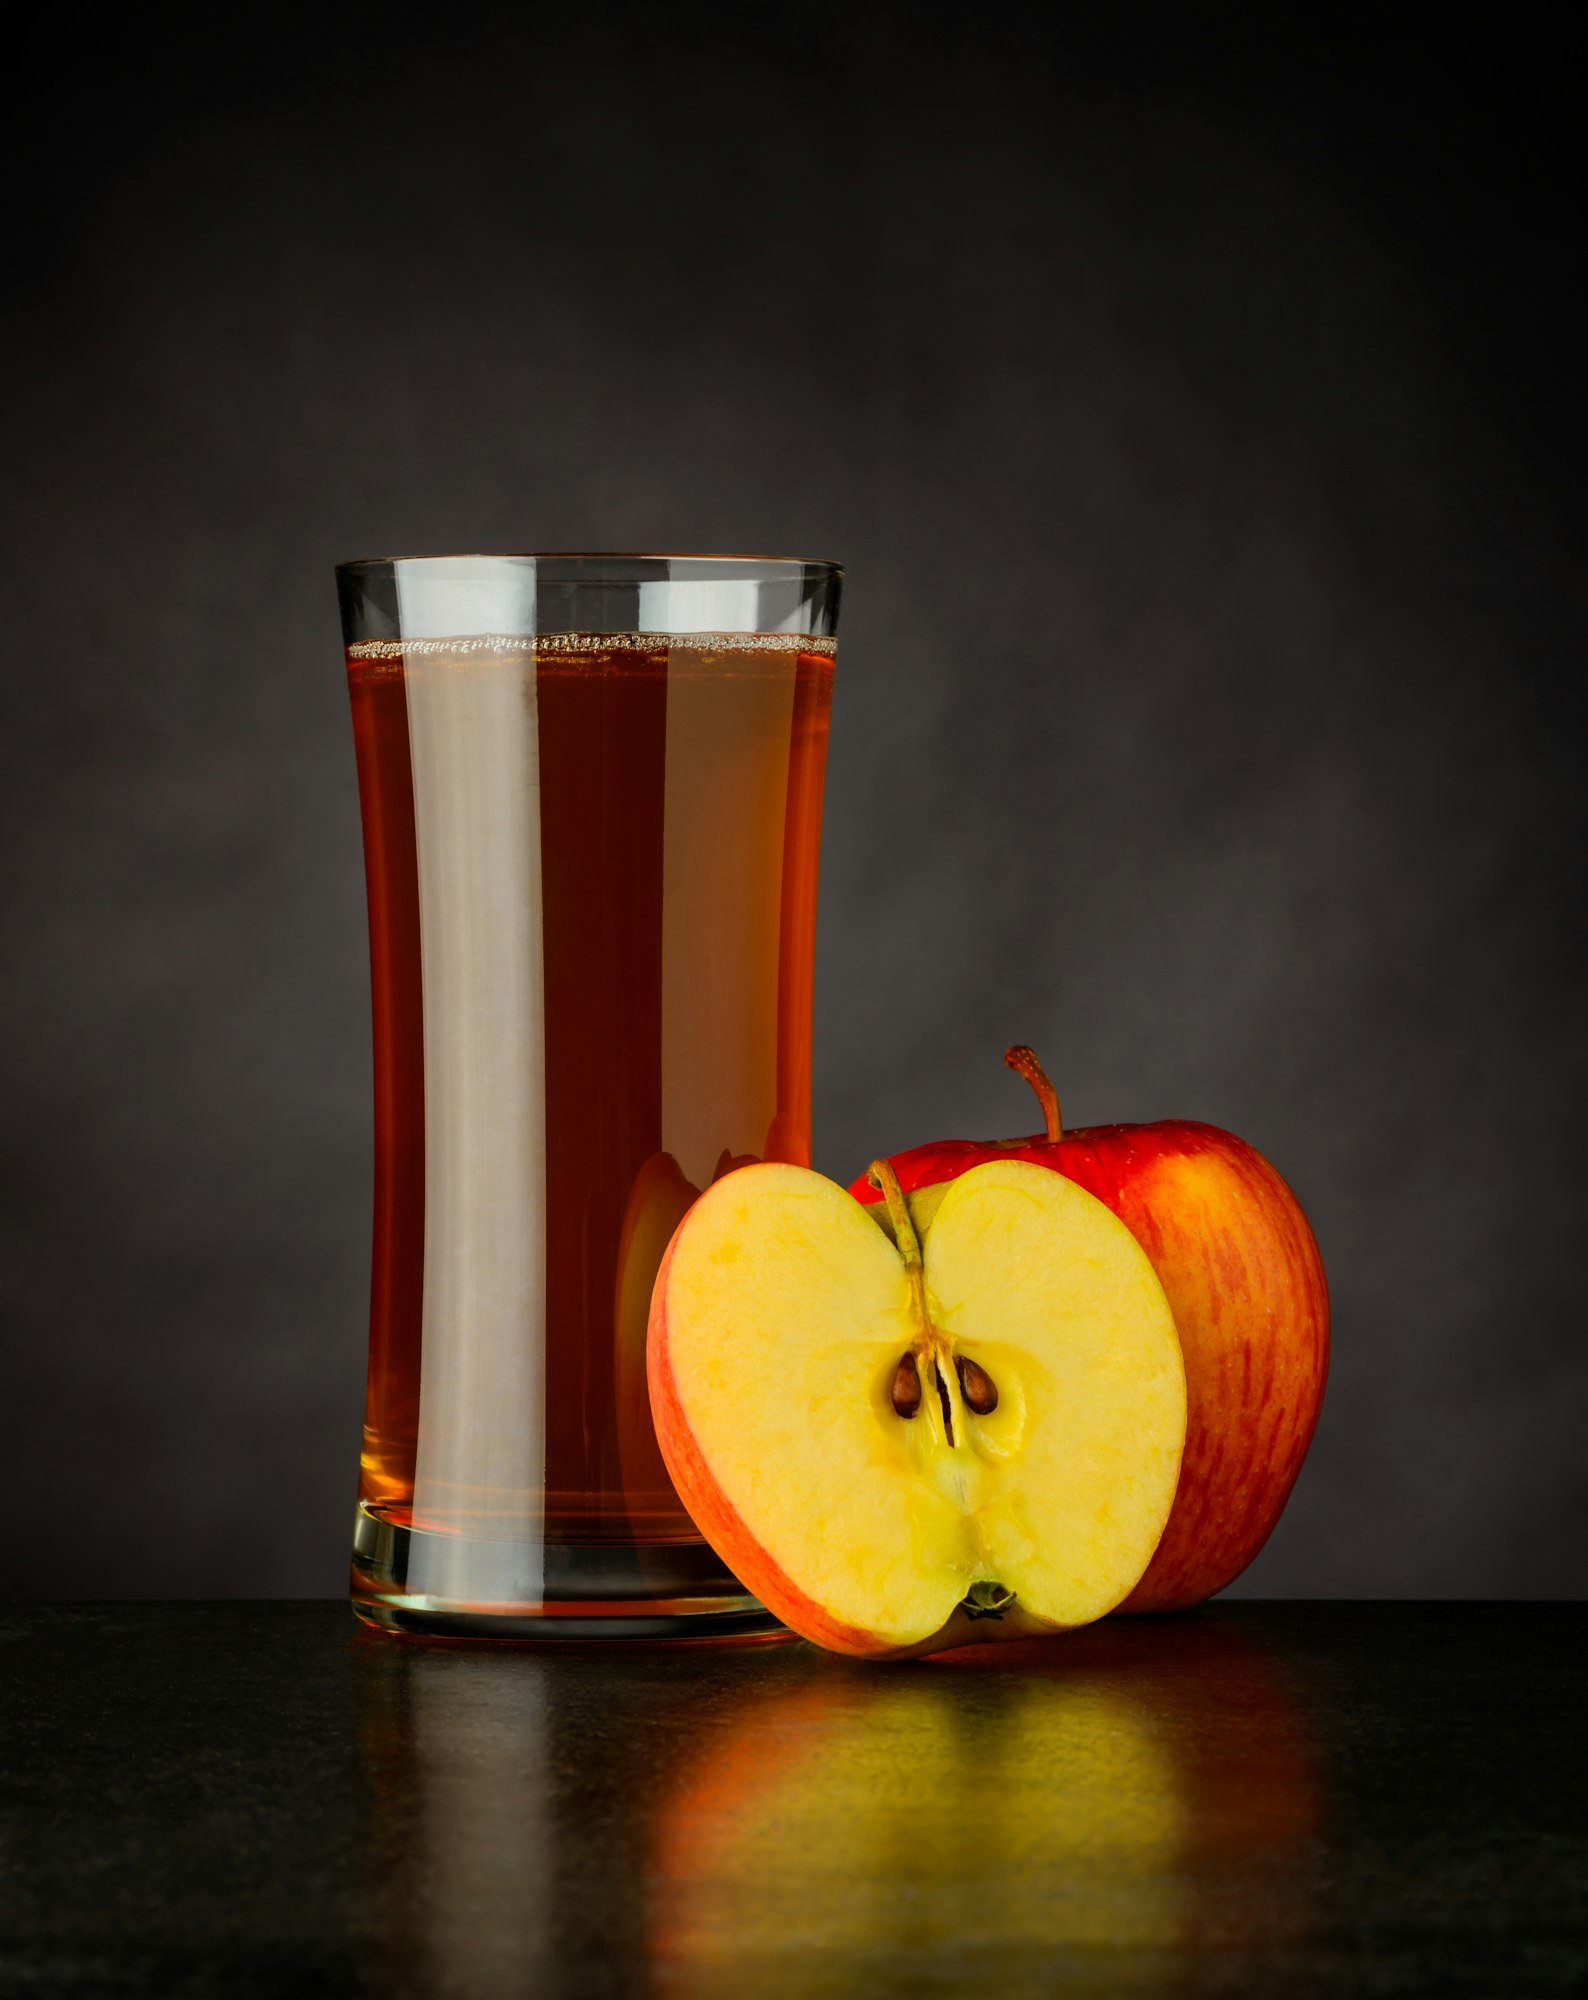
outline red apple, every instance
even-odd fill
[[[1185,1422],[1184,1372],[1171,1310],[1148,1260],[1125,1226],[1075,1183],[1022,1162],[993,1161],[954,1179],[921,1234],[885,1161],[886,1232],[841,1187],[800,1166],[766,1163],[728,1173],[695,1201],[676,1228],[655,1283],[647,1342],[651,1407],[666,1467],[700,1531],[743,1583],[801,1635],[837,1651],[882,1658],[921,1654],[980,1639],[1072,1629],[1116,1607],[1144,1573],[1173,1503]]]
[[[1055,1090],[1030,1048],[1014,1047],[1004,1059],[1033,1085],[1043,1109],[1046,1131],[1014,1140],[932,1142],[891,1157],[900,1185],[907,1192],[936,1188],[990,1159],[1021,1160],[1047,1167],[1084,1187],[1125,1223],[1150,1259],[1168,1298],[1180,1337],[1187,1379],[1187,1433],[1178,1492],[1164,1536],[1140,1582],[1119,1609],[1146,1612],[1186,1608],[1222,1590],[1252,1562],[1278,1521],[1316,1428],[1327,1375],[1330,1305],[1316,1241],[1297,1199],[1275,1169],[1243,1140],[1214,1126],[1183,1120],[1101,1126],[1063,1132]],[[880,1198],[864,1176],[849,1190],[864,1204]],[[930,1197],[915,1196],[917,1222],[930,1221]]]

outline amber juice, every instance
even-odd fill
[[[348,667],[368,871],[373,991],[376,1174],[370,1354],[354,1594],[364,1607],[430,1600],[588,1617],[699,1606],[743,1595],[698,1538],[669,1481],[650,1425],[643,1360],[649,1293],[662,1250],[692,1196],[729,1168],[758,1158],[807,1162],[817,855],[833,670],[831,641],[754,634],[684,639],[576,634],[558,637],[370,642],[350,648]]]

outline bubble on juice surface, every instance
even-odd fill
[[[405,638],[358,641],[346,649],[350,661],[380,661],[431,656],[452,658],[472,656],[525,657],[532,651],[541,658],[683,651],[699,654],[749,653],[814,655],[831,659],[837,647],[833,638],[793,633],[700,632],[686,633],[606,633],[584,632],[509,635],[491,634],[438,638]]]

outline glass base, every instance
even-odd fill
[[[705,1543],[553,1542],[489,1539],[411,1528],[388,1521],[360,1503],[356,1513],[352,1567],[352,1605],[360,1620],[382,1631],[419,1636],[539,1644],[765,1640],[791,1637],[786,1628],[732,1577]]]

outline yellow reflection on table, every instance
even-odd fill
[[[652,1958],[688,1990],[818,1993],[840,1968],[856,1975],[909,1965],[924,1982],[1046,1968],[1073,1978],[1090,1971],[1108,1992],[1157,1991],[1177,1955],[1222,1945],[1274,1947],[1301,1936],[1309,1919],[1311,1846],[1318,1819],[1317,1773],[1292,1699],[1261,1654],[1216,1628],[1164,1621],[1151,1629],[1116,1627],[1063,1641],[987,1649],[893,1672],[834,1666],[797,1692],[745,1703],[663,1805],[652,1866]]]
[[[356,1667],[369,1812],[369,1928],[381,1977],[395,1987],[495,1996],[537,1990],[745,1996],[946,1992],[970,1982],[1015,1993],[1157,1994],[1206,1985],[1207,1955],[1281,1981],[1311,1925],[1324,1784],[1286,1659],[1217,1613],[1108,1623],[1064,1639],[988,1647],[901,1667],[866,1667],[791,1645],[743,1652],[532,1655],[365,1643]]]

